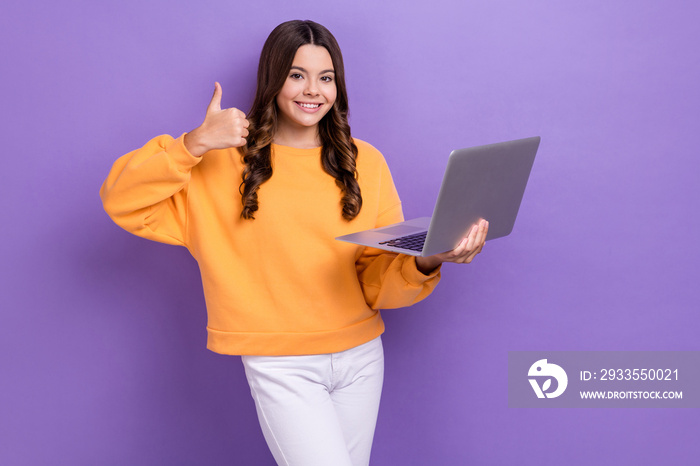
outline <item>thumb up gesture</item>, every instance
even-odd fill
[[[214,93],[207,109],[204,121],[201,125],[185,135],[184,144],[191,154],[198,157],[211,150],[245,146],[249,123],[244,113],[236,108],[221,108],[222,87],[216,81]]]

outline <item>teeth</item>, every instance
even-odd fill
[[[305,108],[317,108],[321,105],[319,104],[313,104],[299,103],[299,105]]]

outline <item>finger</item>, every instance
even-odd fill
[[[475,257],[480,253],[481,248],[479,247],[478,247],[471,251],[463,257],[461,262],[466,263],[468,264],[472,262]]]
[[[216,81],[214,93],[210,102],[207,109],[207,112],[221,110],[222,89],[219,83]]]
[[[465,239],[473,239],[476,235],[478,231],[478,225],[473,225],[470,229],[465,237]]]
[[[481,251],[483,247],[488,229],[488,221],[482,220],[477,224],[473,225],[467,236],[463,237],[459,244],[450,252],[448,257],[444,260],[451,262],[458,263],[470,263]]]
[[[464,254],[468,241],[468,237],[464,236],[460,241],[453,250],[444,253],[446,261],[454,261]]]
[[[469,231],[468,235],[461,238],[459,243],[450,251],[445,252],[446,260],[453,261],[458,259],[465,254],[466,251],[468,251],[469,239],[473,234],[474,227]]]
[[[455,261],[459,263],[469,263],[478,252],[479,254],[483,241],[480,237],[483,231],[481,224],[476,224],[471,229],[468,236],[463,239],[465,239],[464,246],[460,251],[454,251],[458,253]]]
[[[468,232],[453,249],[442,254],[442,260],[449,262],[462,263],[473,251],[479,244],[475,241],[479,231],[479,226],[475,223]]]
[[[477,240],[479,232],[479,227],[478,225],[474,225],[467,238],[466,249],[467,252],[471,252],[477,245]]]
[[[482,220],[479,225],[479,231],[475,240],[475,245],[474,250],[470,252],[467,263],[471,262],[476,255],[480,253],[484,247],[488,232],[488,221]]]
[[[248,128],[250,123],[249,122],[246,118],[246,115],[241,111],[237,109],[233,108],[234,109],[228,109],[233,111],[233,117],[235,120],[237,125],[238,125],[244,128]]]
[[[485,242],[487,236],[488,228],[488,223],[486,220],[482,220],[479,224],[478,232],[475,239],[475,243],[479,248],[482,247]]]

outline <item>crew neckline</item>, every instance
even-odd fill
[[[320,154],[322,147],[320,146],[313,148],[309,148],[305,149],[282,145],[280,144],[272,143],[272,149],[295,155],[308,156],[315,156]]]

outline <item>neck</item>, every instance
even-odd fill
[[[291,127],[284,124],[279,124],[274,136],[273,141],[275,144],[304,149],[315,148],[321,145],[320,137],[318,131],[318,125],[309,127],[301,126],[297,126]]]

